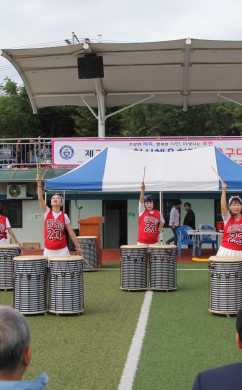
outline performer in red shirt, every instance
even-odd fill
[[[7,236],[7,232],[9,233],[13,240],[16,245],[21,245],[17,239],[10,224],[9,219],[5,216],[3,215],[4,211],[2,204],[0,204],[0,245],[6,244]]]
[[[78,255],[81,255],[81,249],[75,234],[70,224],[70,220],[68,216],[60,209],[63,205],[63,199],[61,195],[57,194],[53,195],[51,199],[51,209],[48,207],[43,199],[42,189],[41,178],[38,173],[36,177],[37,183],[37,191],[39,203],[41,209],[44,214],[44,220],[45,218],[44,227],[44,255],[49,257],[62,256],[70,256],[69,250],[67,246],[67,241],[65,232],[65,228],[68,231],[69,235],[75,246]]]
[[[156,244],[159,239],[159,234],[162,230],[165,222],[163,216],[158,210],[154,209],[154,204],[153,200],[152,195],[144,195],[145,189],[145,185],[142,181],[140,194],[139,207],[138,232],[137,244]]]
[[[227,208],[226,197],[226,192],[227,186],[225,182],[222,182],[221,207],[221,212],[224,223],[224,231],[220,247],[217,253],[217,256],[228,256],[226,257],[235,256],[242,256],[242,214],[241,216],[242,208],[242,199],[238,196],[231,196],[228,203],[229,209]]]

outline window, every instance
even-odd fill
[[[11,227],[14,228],[22,228],[22,200],[14,200],[10,199],[12,200],[4,200],[0,202],[3,206],[4,211],[4,215],[6,215],[10,222]]]

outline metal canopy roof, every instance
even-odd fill
[[[94,113],[91,107],[98,107],[98,114],[99,124],[105,122],[105,107],[110,107],[137,104],[138,102],[180,105],[185,111],[188,105],[193,105],[226,101],[234,101],[242,104],[242,41],[218,41],[186,39],[172,41],[144,43],[92,43],[86,42],[73,45],[54,47],[27,49],[3,49],[0,54],[8,59],[18,71],[27,89],[34,113],[40,107],[68,105],[87,106]],[[103,57],[104,69],[104,78],[90,79],[78,79],[77,57],[82,57],[91,52]]]

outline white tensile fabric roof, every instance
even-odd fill
[[[137,102],[170,104],[183,106],[184,110],[190,105],[233,100],[242,104],[242,41],[222,41],[186,39],[172,41],[144,43],[81,43],[67,46],[25,49],[2,49],[1,54],[13,64],[22,78],[28,92],[34,113],[40,107],[70,105],[96,107],[109,107],[136,104]],[[90,51],[103,57],[104,67],[104,79],[78,79],[77,57],[82,57]],[[104,104],[99,105],[102,99]]]

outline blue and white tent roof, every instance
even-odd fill
[[[46,182],[46,190],[54,190],[90,192],[139,192],[145,171],[145,183],[147,192],[170,192],[174,191],[185,192],[204,192],[217,191],[221,190],[221,184],[219,177],[227,183],[227,189],[230,191],[242,191],[242,167],[234,162],[215,147],[207,147],[186,151],[160,153],[156,152],[140,152],[107,147],[94,157],[82,165],[63,175]]]

